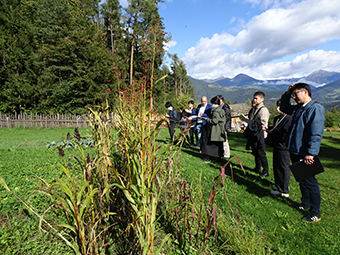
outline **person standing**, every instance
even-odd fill
[[[229,105],[224,102],[224,97],[221,95],[217,95],[217,97],[220,101],[220,107],[224,110],[226,119],[225,130],[225,141],[223,144],[223,151],[224,149],[223,159],[229,159],[230,157],[230,149],[227,137],[227,132],[231,130],[231,111]]]
[[[199,142],[200,151],[202,151],[202,147],[203,143],[208,137],[208,127],[205,118],[210,118],[211,116],[212,107],[211,105],[207,103],[207,97],[205,96],[204,95],[201,99],[201,103],[198,107],[197,110],[197,124],[196,126],[197,134]]]
[[[254,171],[260,174],[261,177],[269,177],[269,170],[268,163],[265,151],[265,135],[264,130],[268,128],[269,113],[268,109],[264,105],[265,94],[260,91],[254,92],[253,101],[254,105],[249,114],[250,118],[246,120],[248,125],[245,131],[247,139],[247,147],[251,146],[252,150],[252,153],[255,157],[255,167]],[[261,167],[263,168],[263,172],[261,171]]]
[[[175,136],[175,129],[176,125],[180,118],[180,115],[174,107],[173,107],[171,102],[167,102],[165,105],[165,106],[169,111],[169,113],[164,117],[169,118],[169,122],[168,125],[170,137],[170,138],[173,143]]]
[[[216,97],[211,99],[211,102],[213,109],[211,112],[212,118],[206,117],[202,118],[207,121],[207,126],[209,126],[208,130],[210,131],[208,135],[207,139],[205,139],[202,147],[202,153],[206,155],[202,161],[209,162],[209,156],[220,158],[223,156],[223,144],[226,138],[225,135],[225,124],[226,122],[225,113],[220,104],[220,99]]]
[[[290,169],[289,167],[290,163],[290,154],[288,149],[285,143],[287,135],[291,126],[292,118],[291,116],[286,114],[280,110],[281,100],[279,99],[276,103],[279,115],[274,118],[274,126],[270,130],[266,130],[268,134],[267,139],[270,138],[273,142],[273,162],[274,180],[275,186],[277,190],[272,190],[271,193],[273,195],[285,197],[289,197],[289,191]]]
[[[323,106],[312,99],[312,94],[310,86],[305,83],[298,83],[289,86],[288,90],[281,96],[281,105],[280,109],[287,114],[292,115],[292,125],[286,142],[290,152],[292,163],[295,163],[303,160],[305,164],[310,165],[314,164],[314,157],[319,154],[322,136],[324,130],[325,112]],[[302,222],[317,222],[321,220],[321,214],[320,210],[321,198],[320,190],[318,182],[315,176],[313,176],[299,182],[301,194],[301,203],[298,209],[303,210],[309,208],[309,213],[302,218]],[[298,105],[291,105],[290,100],[291,96]]]
[[[193,147],[195,143],[194,142],[194,135],[196,139],[196,143],[198,147],[198,140],[196,128],[197,120],[196,118],[190,118],[191,122],[190,123],[190,127],[189,131],[190,137],[190,147]],[[194,106],[194,102],[195,101],[191,100],[188,102],[188,106],[189,108],[185,110],[189,115],[189,117],[197,115],[197,110]]]

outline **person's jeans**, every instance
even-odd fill
[[[194,145],[194,136],[196,139],[196,144],[198,144],[198,138],[197,133],[196,126],[192,126],[194,127],[191,127],[189,131],[190,137],[190,144],[193,145]]]
[[[305,207],[310,207],[309,212],[314,215],[320,217],[321,196],[319,187],[318,182],[315,176],[310,177],[299,182],[301,194],[302,196],[301,200],[301,204]],[[291,154],[291,159],[293,164],[305,158],[299,155]]]
[[[202,127],[203,127],[201,123],[196,125],[197,138],[196,142],[196,146],[201,146],[201,141],[202,131]]]
[[[173,141],[175,137],[175,131],[176,123],[172,122],[170,122],[169,124],[168,122],[169,133],[171,141]]]
[[[198,129],[197,127],[199,126],[196,126],[198,137],[199,143],[200,151],[202,151],[202,147],[204,142],[205,142],[207,138],[208,140],[208,124],[204,125],[204,126],[200,124]]]

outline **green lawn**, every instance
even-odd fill
[[[232,155],[236,155],[241,161],[246,171],[246,176],[239,166],[235,158],[230,159],[233,165],[235,185],[233,189],[231,178],[227,180],[227,193],[235,212],[236,208],[240,214],[241,222],[254,225],[256,229],[255,234],[262,238],[269,254],[339,254],[340,249],[339,244],[340,235],[338,231],[338,227],[340,208],[338,192],[340,184],[340,178],[338,170],[340,156],[340,133],[324,133],[320,158],[326,171],[318,176],[322,199],[321,211],[323,219],[317,223],[308,224],[301,221],[303,214],[295,209],[295,205],[300,202],[300,193],[298,184],[291,175],[290,198],[279,198],[269,195],[273,181],[273,174],[271,170],[269,178],[262,179],[256,174],[250,171],[255,165],[253,156],[245,151],[245,140],[241,133],[230,133],[228,137]],[[60,175],[60,170],[56,168],[50,169],[57,162],[61,162],[62,158],[58,156],[58,150],[47,150],[46,145],[53,141],[59,142],[65,139],[68,132],[73,133],[73,128],[66,129],[0,129],[0,174],[6,181],[9,187],[25,200],[29,201],[38,207],[44,205],[45,201],[36,197],[29,197],[35,186],[31,179],[32,174],[49,180]],[[68,248],[57,239],[46,235],[42,239],[39,235],[37,219],[25,210],[21,203],[0,186],[0,254],[72,254]],[[198,183],[201,175],[203,186],[209,191],[212,185],[213,179],[219,174],[221,164],[215,162],[203,163],[197,149],[192,149],[184,145],[179,166],[183,178],[190,182]],[[230,215],[229,207],[222,193],[218,193],[216,200],[216,205],[220,214]],[[164,129],[158,141],[164,143],[168,142],[168,132]],[[270,165],[272,165],[272,155],[270,147],[266,152]],[[65,155],[75,154],[75,150],[68,150]],[[89,132],[83,128],[80,133],[84,136]],[[230,171],[227,167],[226,172],[230,176]]]
[[[324,133],[320,155],[320,159],[326,171],[317,176],[321,190],[322,202],[321,206],[322,220],[316,223],[305,223],[300,220],[304,214],[296,209],[296,205],[300,202],[300,189],[292,174],[290,182],[290,198],[273,197],[270,193],[274,181],[272,167],[272,150],[269,146],[266,151],[270,167],[270,176],[263,179],[251,171],[255,166],[254,157],[245,150],[245,139],[241,133],[229,133],[228,137],[232,155],[236,155],[242,163],[246,171],[245,176],[235,157],[231,159],[234,171],[236,204],[242,218],[256,225],[259,235],[263,235],[269,252],[275,254],[340,254],[340,234],[338,230],[340,207],[339,193],[340,179],[339,167],[340,159],[340,133]],[[203,182],[209,188],[213,179],[220,171],[221,163],[205,163],[201,162],[202,155],[198,151],[185,147],[183,150],[180,167],[182,175],[189,180],[197,180],[201,174]],[[230,211],[222,193],[217,201],[219,207],[227,213]],[[231,181],[229,181],[229,199],[233,199],[233,193]],[[230,170],[225,171],[230,175]]]

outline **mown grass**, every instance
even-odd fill
[[[321,191],[322,201],[321,209],[322,219],[319,223],[307,224],[301,221],[303,214],[294,208],[300,200],[300,192],[298,184],[291,174],[290,191],[290,198],[280,198],[271,196],[270,192],[273,182],[273,174],[271,170],[269,178],[263,179],[251,171],[255,164],[252,155],[245,151],[245,140],[240,133],[230,133],[228,137],[232,155],[236,155],[241,160],[246,172],[245,176],[236,159],[232,158],[234,182],[234,187],[231,178],[227,179],[226,190],[234,212],[239,211],[241,224],[254,238],[258,237],[259,241],[264,243],[268,254],[338,254],[340,249],[338,227],[340,207],[338,192],[340,184],[340,178],[338,169],[340,150],[340,133],[324,133],[320,157],[326,171],[318,176]],[[74,129],[0,129],[0,174],[17,195],[39,207],[46,205],[47,201],[41,197],[29,197],[35,186],[31,179],[32,174],[50,180],[61,175],[60,170],[56,168],[50,169],[54,164],[62,161],[57,150],[47,150],[46,145],[52,141],[61,141],[65,139],[68,132],[73,133]],[[0,251],[4,254],[72,254],[71,250],[56,237],[45,235],[41,238],[39,234],[37,219],[26,210],[15,198],[0,187]],[[202,185],[209,192],[214,178],[219,174],[221,163],[217,162],[203,163],[198,150],[183,146],[179,168],[183,178],[197,185],[201,178]],[[228,224],[231,213],[223,193],[218,193],[215,202],[218,209],[218,218],[224,219],[220,236],[225,239],[232,238]],[[169,142],[167,130],[161,133],[158,141],[162,143]],[[267,148],[267,155],[270,165],[272,165],[272,156],[271,149]],[[249,242],[250,247],[257,244],[250,239],[243,242]],[[80,130],[81,135],[86,135],[88,130]],[[231,175],[230,169],[226,167],[226,174]],[[77,151],[72,149],[67,155]]]
[[[262,238],[267,248],[268,253],[277,254],[339,254],[340,250],[338,225],[340,209],[339,191],[340,181],[339,167],[340,157],[340,133],[325,133],[322,142],[321,152],[319,156],[326,171],[317,176],[321,190],[322,202],[321,206],[322,220],[317,223],[306,224],[301,221],[305,212],[301,212],[296,209],[301,197],[299,186],[291,173],[290,188],[290,198],[273,197],[270,193],[274,181],[272,167],[272,149],[267,147],[266,151],[270,167],[270,176],[266,178],[261,178],[250,170],[255,167],[254,157],[245,150],[245,139],[241,133],[229,133],[228,137],[232,155],[236,155],[241,161],[246,171],[246,176],[235,158],[231,159],[234,173],[236,205],[235,204],[231,179],[227,182],[229,198],[233,207],[237,207],[241,217],[248,224],[254,224],[257,230],[255,234]],[[198,150],[185,147],[182,150],[180,169],[181,174],[189,181],[198,181],[202,175],[202,182],[209,189],[213,179],[219,172],[222,164],[218,162],[203,163]],[[218,208],[227,215],[231,214],[229,208],[221,193],[216,201]],[[231,175],[230,169],[226,168],[226,173]]]
[[[31,195],[36,186],[33,180],[35,175],[45,179],[49,182],[54,178],[62,176],[59,168],[51,168],[58,162],[62,162],[62,158],[58,155],[58,150],[50,150],[46,149],[46,145],[53,141],[59,142],[65,140],[68,132],[73,135],[75,129],[71,128],[39,129],[9,129],[0,128],[0,174],[5,180],[10,188],[20,197],[25,201],[30,203],[42,213],[50,204],[46,197],[42,195]],[[62,241],[56,237],[45,234],[41,239],[39,232],[39,223],[37,217],[31,213],[12,195],[6,192],[2,186],[0,188],[0,253],[5,254],[74,254]],[[84,129],[79,132],[85,137],[88,131]],[[71,151],[76,154],[76,149]]]

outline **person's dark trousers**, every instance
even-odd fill
[[[168,124],[169,132],[171,141],[173,141],[175,137],[174,138],[175,130],[176,123],[172,122],[171,122],[169,123]]]
[[[288,150],[286,149],[278,149],[274,147],[273,152],[273,160],[274,176],[275,184],[279,192],[284,193],[289,193],[290,167],[289,169],[290,161],[290,154]]]
[[[202,125],[201,128],[200,146],[200,151],[202,151],[203,143],[205,143],[207,141],[209,133],[208,126],[208,124],[204,125]]]
[[[256,164],[255,168],[258,173],[261,173],[261,167],[263,167],[263,174],[268,174],[269,170],[268,163],[265,151],[265,147],[261,145],[261,146],[254,147],[256,146],[254,145],[252,145],[252,152],[255,157],[255,164]]]
[[[195,136],[197,143],[198,146],[198,139],[197,134],[196,127],[192,127],[192,129],[191,127],[189,131],[190,137],[190,144],[192,145],[196,144],[194,142],[194,136]]]
[[[321,196],[319,187],[318,182],[315,176],[311,177],[299,182],[301,194],[302,196],[301,200],[301,204],[306,208],[310,207],[309,211],[310,213],[319,217],[320,217]],[[292,163],[294,163],[298,162],[302,159],[304,159],[304,157],[298,155],[292,154],[291,153],[291,157]]]

